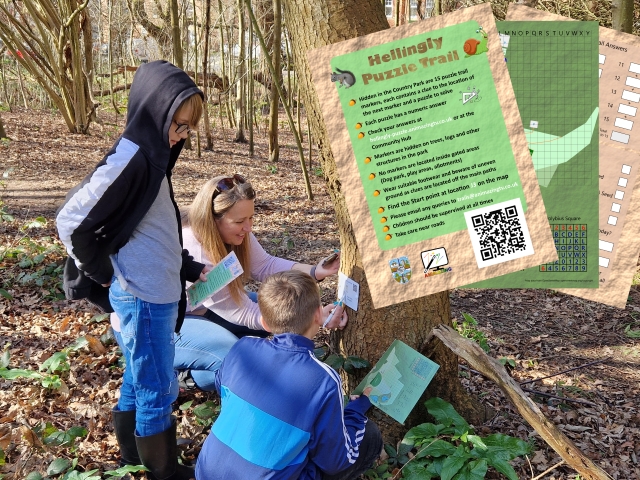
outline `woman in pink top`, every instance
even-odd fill
[[[200,190],[190,207],[183,214],[183,244],[195,260],[211,267],[219,262],[231,251],[235,252],[245,273],[204,301],[201,308],[187,314],[185,321],[175,341],[176,350],[174,368],[180,371],[179,377],[183,387],[195,386],[204,390],[212,390],[214,375],[227,352],[240,336],[267,336],[260,322],[260,313],[255,294],[247,293],[244,288],[248,280],[262,281],[271,274],[291,269],[303,271],[319,281],[338,272],[339,266],[339,255],[332,261],[323,266],[324,259],[316,265],[303,264],[272,256],[265,251],[251,232],[253,223],[255,192],[250,183],[238,174],[229,177],[219,176],[208,181]],[[339,306],[327,328],[344,328],[347,321],[346,315]]]

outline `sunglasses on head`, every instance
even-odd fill
[[[245,178],[238,174],[235,174],[231,177],[226,177],[221,179],[217,184],[216,189],[218,192],[227,191],[233,189],[237,185],[246,183]]]

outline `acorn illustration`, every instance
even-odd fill
[[[391,234],[387,234],[385,237],[385,241],[386,239],[387,241],[391,239],[392,237],[392,235]]]
[[[358,122],[357,124],[356,122],[355,128],[358,129],[362,128],[362,123]]]
[[[358,132],[358,138],[360,139],[364,138],[365,135],[364,132],[360,132],[359,134]]]
[[[387,217],[382,217],[380,220],[381,223],[386,223],[387,221]]]
[[[375,179],[376,175],[374,173],[370,173],[368,178],[371,180]]]
[[[379,207],[378,209],[378,213],[380,213],[380,214],[384,212],[385,211],[384,207]]]
[[[367,157],[364,159],[364,163],[367,164],[371,162],[371,158],[369,157]]]
[[[379,190],[375,190],[373,194],[374,196],[378,196],[380,195],[380,191]]]
[[[389,226],[384,226],[382,230],[384,231],[382,232],[388,232],[390,228]]]
[[[351,99],[348,104],[350,105],[348,106],[354,106],[356,104],[356,100],[355,99]]]

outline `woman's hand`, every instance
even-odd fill
[[[315,269],[315,278],[318,282],[329,276],[337,274],[339,269],[340,263],[340,252],[336,253],[322,259],[318,264]],[[328,259],[330,260],[328,263],[323,263]],[[331,257],[335,257],[331,261]]]
[[[323,327],[329,329],[337,329],[341,330],[344,329],[348,321],[347,314],[342,305],[337,305],[329,304],[323,308],[323,316],[325,323],[327,319],[331,314],[331,318],[329,322]]]

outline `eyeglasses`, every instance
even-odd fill
[[[226,177],[221,179],[216,186],[216,190],[219,192],[226,191],[230,190],[236,186],[234,185],[238,185],[246,183],[245,178],[238,174],[235,174],[231,177]]]
[[[188,124],[180,124],[176,122],[175,121],[177,128],[176,126],[175,132],[176,134],[180,134],[186,131],[188,133],[186,134],[191,134],[192,130],[190,129]]]

